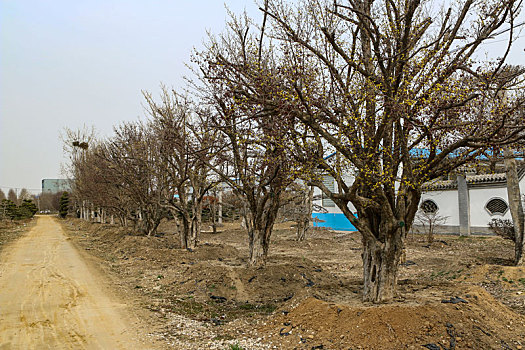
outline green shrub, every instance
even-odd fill
[[[68,192],[64,192],[61,197],[60,199],[59,206],[59,215],[61,218],[65,218],[67,216],[69,208],[69,196]]]

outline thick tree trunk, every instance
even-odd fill
[[[249,266],[264,266],[267,260],[271,236],[273,228],[277,215],[280,204],[280,195],[276,194],[273,198],[269,199],[263,213],[251,213],[245,218],[248,225],[249,241],[249,249],[250,253],[249,262]]]
[[[363,238],[363,251],[362,255],[364,274],[364,281],[363,300],[375,303],[387,303],[392,301],[395,295],[398,268],[403,250],[403,239],[400,232],[384,243],[374,240],[367,240]]]
[[[190,221],[189,216],[185,215],[182,215],[182,224],[181,222],[179,233],[180,231],[180,237],[181,249],[186,249],[190,248],[189,235],[191,222]]]
[[[505,147],[504,151],[507,185],[507,190],[509,205],[514,226],[515,238],[515,265],[524,265],[525,261],[523,253],[525,241],[524,235],[524,215],[518,177],[516,160],[515,160],[514,155],[511,149]]]
[[[189,234],[188,247],[189,248],[194,250],[197,246],[200,234],[202,223],[202,207],[200,203],[196,204],[191,222],[191,230]]]
[[[310,224],[312,219],[313,203],[313,187],[310,186],[305,200],[304,206],[304,210],[301,214],[299,219],[297,223],[297,241],[303,241],[306,239],[306,235],[310,228]]]
[[[259,266],[263,266],[266,264],[268,248],[266,241],[265,236],[271,234],[267,232],[263,229],[255,229],[248,235],[250,236],[249,249],[250,254],[249,259],[249,265],[257,267]]]

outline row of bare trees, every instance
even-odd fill
[[[250,248],[250,265],[263,265],[267,258],[272,229],[287,188],[299,179],[305,184],[318,186],[336,204],[363,236],[364,301],[387,302],[394,297],[399,262],[420,201],[422,184],[475,160],[488,149],[497,149],[518,142],[525,137],[523,70],[504,65],[513,40],[515,20],[521,6],[522,0],[458,0],[450,7],[419,0],[358,0],[340,1],[306,0],[291,4],[281,0],[266,0],[261,3],[262,22],[259,26],[246,16],[232,17],[225,32],[209,39],[207,47],[192,57],[195,77],[190,85],[191,99],[165,88],[158,103],[150,94],[145,94],[150,120],[145,123],[126,123],[116,128],[114,137],[77,152],[73,174],[80,200],[88,199],[91,205],[107,208],[124,219],[131,217],[144,233],[151,234],[167,211],[180,223],[181,247],[194,247],[198,240],[202,197],[217,183],[225,183],[242,201]],[[475,62],[476,53],[482,44],[502,31],[509,35],[508,48],[498,60],[491,62]],[[335,191],[323,185],[323,175],[331,175],[337,183]]]

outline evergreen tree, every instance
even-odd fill
[[[5,199],[1,201],[0,206],[0,217],[3,219],[9,219],[13,220],[17,218],[18,216],[18,209],[16,205],[13,201],[6,199]]]
[[[69,207],[69,196],[68,192],[64,192],[61,197],[60,200],[59,212],[59,216],[64,219],[67,215]]]
[[[22,203],[19,207],[18,210],[18,214],[20,218],[21,219],[28,218],[32,218],[38,210],[36,204],[30,199],[24,199]]]

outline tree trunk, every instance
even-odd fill
[[[249,250],[250,254],[249,259],[249,265],[256,267],[263,266],[266,264],[267,254],[264,253],[268,251],[268,247],[264,248],[265,242],[265,237],[268,233],[263,230],[259,229],[253,229],[251,233],[249,233],[250,240],[249,245]]]
[[[198,241],[200,235],[202,220],[202,205],[203,204],[199,203],[197,204],[193,204],[195,205],[193,215],[191,222],[191,228],[188,245],[190,249],[194,249],[197,247]]]
[[[222,189],[220,189],[218,195],[218,224],[222,224],[223,220],[223,212],[222,195]]]
[[[297,241],[304,241],[306,236],[307,231],[309,227],[308,227],[300,218],[297,223],[297,238],[296,236]]]
[[[506,173],[507,185],[507,191],[510,210],[514,227],[515,237],[515,265],[524,265],[525,260],[523,254],[525,241],[524,236],[524,215],[519,184],[516,161],[512,150],[505,147],[504,152]]]
[[[274,224],[277,217],[278,211],[280,204],[280,194],[275,194],[274,197],[269,199],[266,207],[264,208],[262,213],[256,213],[250,212],[246,217],[246,222],[248,227],[249,239],[249,248],[250,252],[249,261],[249,266],[264,266],[266,263],[269,249],[270,239]]]
[[[304,205],[304,210],[301,210],[301,214],[297,223],[297,241],[305,241],[306,235],[310,228],[310,223],[312,219],[313,203],[313,188],[311,185],[308,190]]]
[[[182,224],[181,222],[179,233],[180,231],[180,237],[181,249],[186,249],[190,248],[189,236],[190,226],[190,220],[188,216],[183,214],[182,217]]]
[[[211,226],[213,231],[213,235],[217,233],[217,205],[215,201],[212,201],[210,204],[210,210]]]
[[[363,238],[363,251],[362,255],[364,274],[364,281],[363,300],[375,303],[387,303],[392,301],[395,295],[395,291],[397,282],[397,273],[401,255],[403,251],[403,240],[400,233],[396,232],[394,237],[384,243],[374,239],[372,240]]]

